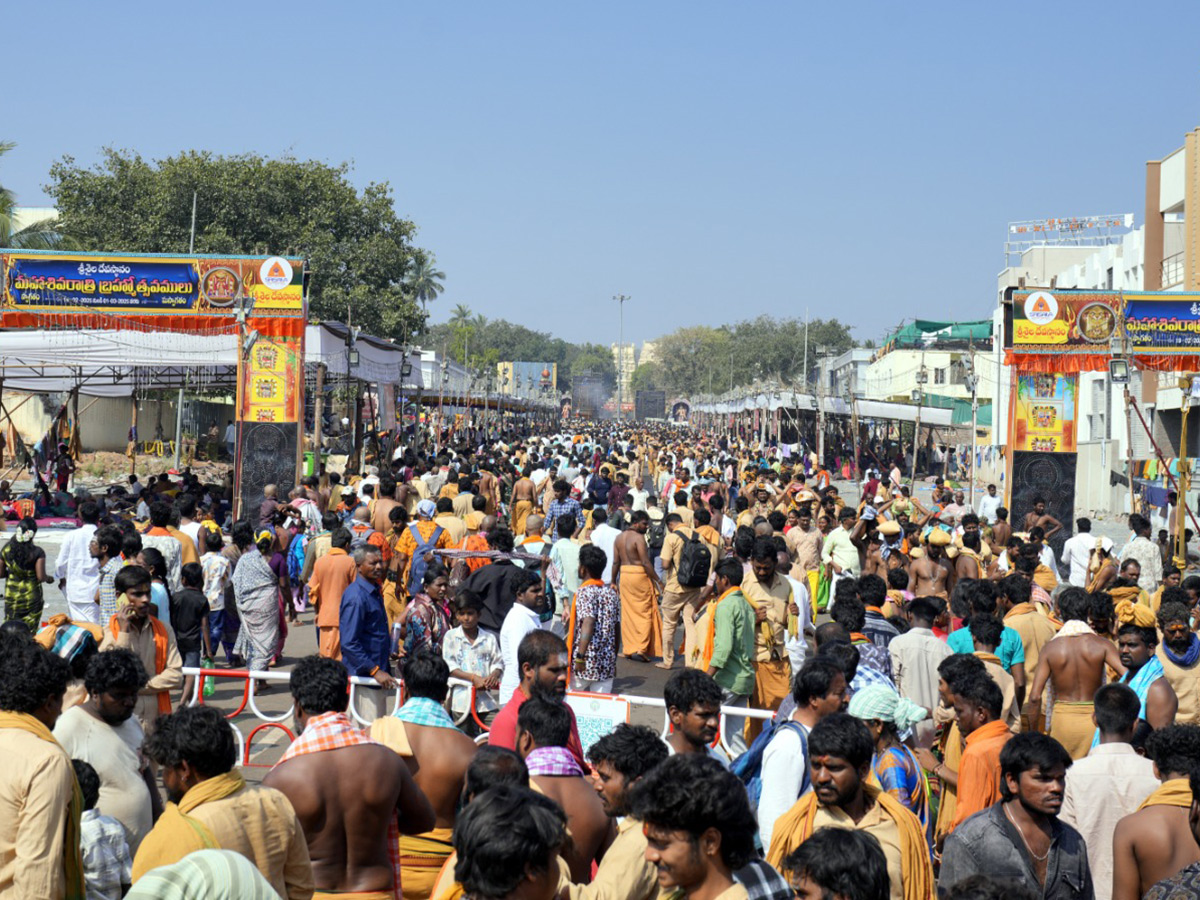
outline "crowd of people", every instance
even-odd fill
[[[1130,516],[1131,537],[1120,550],[1082,519],[1057,553],[1058,523],[1039,500],[1015,527],[994,485],[973,509],[958,486],[935,480],[921,499],[897,466],[841,488],[804,446],[763,446],[669,429],[584,425],[552,436],[513,436],[431,450],[408,449],[352,478],[326,473],[282,490],[272,485],[233,521],[225,489],[170,475],[78,502],[79,527],[67,536],[51,573],[30,519],[0,552],[6,620],[0,633],[0,747],[13,760],[0,774],[0,897],[231,897],[456,898],[761,900],[794,896],[860,900],[997,897],[1164,898],[1200,896],[1200,643],[1195,616],[1200,580],[1170,567],[1145,518]],[[289,628],[315,626],[317,652],[289,666],[296,738],[258,786],[240,774],[236,735],[219,711],[197,703],[185,667],[263,670],[282,664]],[[584,745],[568,693],[613,693],[619,659],[665,669],[668,734],[626,724]],[[44,621],[40,586],[58,580],[69,610]]]

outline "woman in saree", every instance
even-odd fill
[[[280,639],[280,614],[279,577],[267,562],[275,544],[275,536],[265,529],[255,532],[254,543],[241,556],[234,571],[232,581],[237,610],[241,621],[241,627],[235,652],[244,657],[250,671],[266,671],[277,654]]]

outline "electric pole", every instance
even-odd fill
[[[612,298],[619,303],[619,318],[620,324],[618,354],[618,399],[616,413],[616,420],[619,424],[621,420],[623,398],[624,376],[624,370],[625,366],[624,359],[623,330],[623,304],[631,298],[623,294],[618,294]]]

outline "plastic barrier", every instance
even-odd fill
[[[262,730],[279,729],[294,740],[294,734],[284,723],[289,721],[295,711],[291,704],[282,714],[273,716],[261,711],[256,702],[255,682],[266,682],[286,685],[290,680],[290,672],[211,669],[183,667],[184,676],[195,676],[193,692],[188,705],[204,705],[203,687],[207,680],[241,680],[243,684],[242,696],[236,710],[225,715],[237,735],[239,752],[238,756],[244,766],[262,765],[250,763],[251,741]],[[582,703],[594,698],[627,703],[632,707],[645,707],[663,710],[662,736],[665,740],[672,730],[664,699],[628,694],[603,695],[569,692],[568,696]],[[732,756],[725,734],[727,718],[771,719],[774,714],[768,710],[722,706],[720,710],[720,726],[716,742],[728,755]],[[372,722],[363,718],[355,708],[356,691],[364,689],[377,691],[382,689],[373,678],[354,676],[350,680],[350,701],[347,713],[362,727],[368,727]],[[467,687],[471,691],[469,709],[456,718],[455,724],[460,726],[471,716],[481,730],[480,738],[486,739],[487,726],[480,718],[475,710],[477,689],[471,682],[450,678],[451,687]],[[245,738],[233,720],[248,710],[259,722]],[[397,678],[398,687],[393,688],[389,714],[402,703],[403,685]]]

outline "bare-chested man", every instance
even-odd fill
[[[663,582],[655,573],[645,537],[650,525],[649,514],[644,510],[631,513],[628,528],[616,538],[614,546],[614,586],[618,589],[621,601],[621,624],[622,652],[625,656],[646,659],[662,654],[661,627],[657,599],[663,592]]]
[[[1047,540],[1064,527],[1061,522],[1046,512],[1046,500],[1040,496],[1033,499],[1033,511],[1026,514],[1024,521],[1024,529],[1027,533],[1035,527],[1041,527],[1045,532],[1043,540]]]
[[[1174,725],[1153,733],[1147,741],[1146,753],[1153,760],[1155,773],[1163,782],[1138,811],[1120,820],[1113,835],[1113,881],[1112,900],[1138,900],[1158,882],[1175,874],[1185,867],[1200,861],[1200,853],[1189,820],[1195,809],[1188,778],[1200,756],[1200,725]],[[1189,892],[1169,896],[1195,896]]]
[[[390,862],[391,842],[398,839],[394,823],[402,833],[421,833],[433,827],[436,818],[430,803],[415,783],[405,764],[389,749],[367,738],[346,716],[350,690],[345,667],[335,660],[313,656],[301,660],[292,671],[290,686],[295,703],[296,740],[262,783],[285,793],[294,808],[308,843],[317,898],[340,893],[356,893],[363,898],[391,899],[399,876]]]
[[[1072,587],[1064,590],[1058,597],[1059,611],[1064,624],[1059,632],[1041,651],[1028,697],[1031,722],[1038,722],[1043,691],[1048,681],[1052,685],[1054,693],[1050,733],[1076,760],[1084,758],[1090,750],[1095,730],[1093,719],[1093,700],[1096,690],[1107,681],[1106,665],[1119,675],[1126,673],[1118,649],[1112,641],[1095,633],[1087,623],[1091,602],[1090,596],[1081,588]]]
[[[965,532],[962,536],[962,546],[954,563],[956,579],[981,579],[987,577],[988,569],[981,557],[980,537],[979,530]]]
[[[1008,509],[1002,506],[995,510],[996,520],[991,526],[990,544],[994,556],[998,558],[1005,550],[1012,535],[1012,527],[1008,520]]]
[[[371,737],[394,750],[404,760],[416,783],[434,808],[436,827],[424,833],[399,839],[404,895],[411,900],[428,900],[440,869],[452,851],[452,833],[466,771],[476,751],[476,744],[456,727],[443,705],[448,692],[449,666],[437,653],[427,649],[407,659],[404,668],[404,683],[409,698],[394,715],[374,720],[370,730]]]
[[[482,496],[486,501],[484,512],[488,515],[495,515],[499,507],[500,499],[499,482],[494,473],[494,464],[489,460],[482,463],[479,468],[481,473],[478,482],[478,495]]]
[[[567,748],[573,720],[566,705],[536,694],[521,705],[517,719],[517,751],[526,762],[532,782],[547,796],[559,804],[567,815],[572,841],[562,852],[571,872],[572,882],[590,883],[592,862],[599,860],[615,836],[615,829],[593,787],[576,758]]]
[[[910,563],[908,589],[915,596],[937,596],[948,600],[956,579],[954,567],[945,554],[945,548],[951,544],[950,536],[942,529],[935,527],[930,533],[926,543],[925,554]]]
[[[532,465],[526,465],[522,472],[522,476],[513,486],[510,503],[511,507],[511,526],[514,534],[524,534],[526,527],[526,519],[534,510],[537,493],[537,489],[531,477],[533,470]]]

